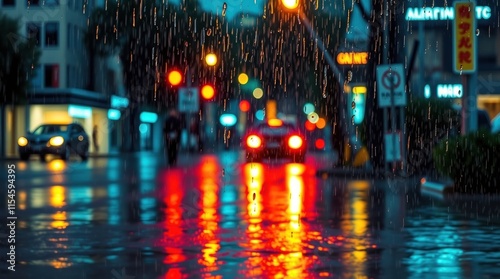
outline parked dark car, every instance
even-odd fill
[[[282,159],[280,158],[289,159],[295,162],[302,163],[304,162],[307,148],[306,139],[299,129],[295,125],[283,121],[279,119],[271,119],[260,123],[259,123],[249,129],[243,139],[243,145],[246,151],[246,157],[247,161],[252,162],[260,161],[263,159]]]
[[[76,123],[69,124],[45,124],[38,127],[32,132],[28,131],[27,135],[19,138],[18,143],[20,158],[23,160],[28,160],[32,154],[36,154],[40,155],[41,161],[45,160],[45,155],[50,154],[58,155],[64,160],[68,160],[71,154],[75,153],[80,156],[83,160],[87,160],[89,155],[89,137],[82,126]]]

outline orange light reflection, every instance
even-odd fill
[[[368,207],[367,205],[369,185],[369,181],[353,181],[348,183],[348,203],[345,204],[345,213],[342,219],[346,221],[341,223],[341,228],[343,232],[343,235],[349,239],[349,244],[352,247],[345,247],[352,252],[345,252],[342,256],[346,264],[352,268],[348,269],[342,276],[352,278],[368,278],[366,263],[367,259],[367,249],[371,246],[366,237],[366,234],[368,230]],[[341,241],[340,237],[337,238]],[[348,242],[345,242],[346,246]]]
[[[219,217],[217,212],[219,187],[218,182],[221,172],[219,163],[217,157],[213,156],[202,157],[204,158],[201,163],[199,175],[200,179],[201,207],[199,218],[199,225],[202,232],[198,237],[204,248],[202,250],[202,257],[197,261],[206,267],[206,271],[212,272],[217,270],[217,253],[220,249],[220,241],[217,236],[218,225]]]

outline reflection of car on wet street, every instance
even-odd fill
[[[74,123],[69,124],[47,124],[39,126],[32,132],[28,131],[27,135],[19,138],[18,141],[19,153],[22,160],[28,160],[31,154],[39,154],[42,161],[45,159],[45,155],[50,154],[58,155],[64,160],[68,160],[72,152],[75,153],[85,160],[88,158],[89,146],[89,139],[88,135],[80,124]]]
[[[250,128],[243,139],[244,140],[243,145],[245,149],[247,161],[260,161],[263,159],[271,159],[286,158],[291,159],[295,162],[304,162],[307,148],[305,137],[295,125],[283,121],[279,119],[271,119],[261,122]]]

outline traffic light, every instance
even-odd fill
[[[176,70],[171,70],[173,71],[168,72],[167,76],[167,80],[170,85],[175,86],[181,84],[183,77],[183,76],[180,71]]]
[[[209,84],[205,84],[201,89],[201,93],[202,97],[206,100],[211,100],[213,98],[215,94],[215,90],[213,86]]]
[[[247,100],[241,100],[239,104],[239,107],[242,112],[248,112],[250,109],[251,105],[249,101]]]

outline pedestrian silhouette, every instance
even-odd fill
[[[169,113],[167,118],[165,122],[164,131],[164,136],[165,146],[168,157],[168,163],[172,166],[176,165],[177,161],[178,154],[182,127],[178,112],[173,108]]]

